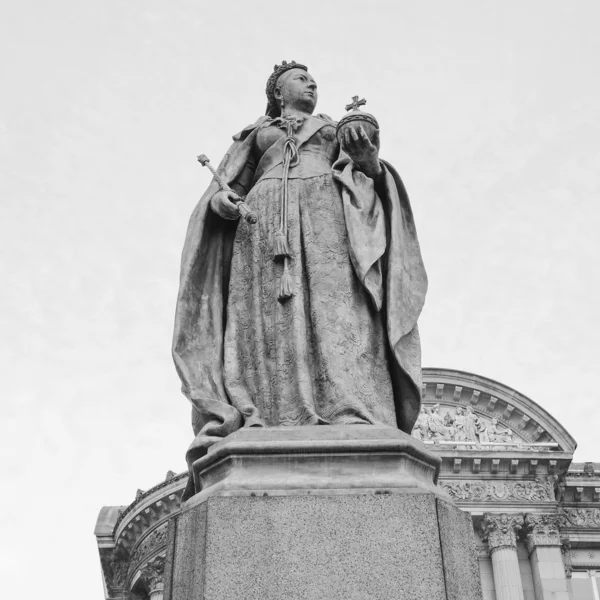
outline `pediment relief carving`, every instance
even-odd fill
[[[517,431],[498,416],[493,416],[474,409],[471,404],[458,404],[450,405],[426,400],[422,405],[421,412],[411,434],[416,438],[427,443],[447,445],[452,445],[466,449],[472,448],[496,450],[517,448],[538,451],[543,451],[552,449],[553,440],[538,444],[525,437],[522,432]]]
[[[434,368],[423,368],[422,398],[427,407],[439,402],[442,407],[452,408],[452,414],[458,405],[465,409],[470,405],[478,417],[488,422],[497,418],[496,426],[502,431],[510,430],[513,440],[535,444],[554,444],[553,449],[562,452],[573,453],[577,443],[561,424],[541,406],[520,392],[497,381],[475,374],[452,369]],[[502,433],[490,431],[493,436],[501,436]]]

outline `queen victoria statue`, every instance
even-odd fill
[[[316,112],[318,85],[304,65],[286,62],[275,67],[266,84],[267,113],[232,137],[233,142],[191,216],[182,256],[180,286],[176,310],[173,356],[185,396],[192,402],[195,439],[187,453],[188,464],[204,454],[210,445],[242,427],[375,424],[395,427],[410,433],[420,411],[421,363],[417,321],[423,306],[427,284],[410,203],[401,180],[393,166],[379,157],[379,130],[375,118],[359,109],[358,96],[348,108],[354,109],[338,123]],[[240,199],[255,219],[240,219]]]

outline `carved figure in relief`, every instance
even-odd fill
[[[428,418],[429,412],[426,406],[422,404],[421,409],[418,417],[412,432],[412,435],[416,438],[423,441],[428,440],[429,438]]]
[[[454,437],[455,441],[466,441],[466,418],[463,411],[462,407],[457,407],[455,416],[453,422],[455,432]]]
[[[440,404],[435,404],[431,409],[428,419],[428,426],[431,433],[431,437],[435,439],[440,439],[449,440],[453,438],[454,432],[454,428],[445,424],[444,419],[440,414]]]
[[[442,413],[440,405],[437,403],[430,407],[423,405],[419,416],[416,422],[412,433],[415,438],[427,442],[459,442],[467,446],[478,446],[483,443],[496,443],[500,444],[526,446],[527,444],[518,438],[513,431],[501,427],[497,418],[493,417],[489,420],[476,414],[471,406],[457,406],[453,413],[447,410]],[[527,446],[530,451],[541,451],[545,448]]]
[[[466,406],[465,423],[465,440],[472,442],[478,442],[479,440],[478,436],[481,425],[479,418],[475,414],[471,406]]]
[[[564,476],[558,479],[557,479],[555,492],[557,501],[560,503],[563,503],[565,499],[566,485],[566,481]]]
[[[420,346],[417,323],[428,287],[409,201],[401,180],[392,166],[379,158],[379,131],[354,120],[338,132],[329,116],[314,113],[318,97],[316,81],[304,65],[283,62],[267,79],[267,114],[240,131],[217,170],[222,186],[215,180],[202,197],[191,218],[182,257],[180,288],[176,311],[173,356],[186,395],[193,405],[193,426],[196,437],[186,456],[189,464],[206,452],[208,446],[242,426],[253,427],[343,424],[388,424],[410,433],[419,414],[421,381]],[[236,201],[242,197],[259,221],[254,225],[239,221]],[[362,101],[357,100],[348,107],[357,110]]]
[[[495,442],[508,443],[512,442],[512,432],[508,430],[503,430],[498,427],[498,421],[496,418],[492,418],[490,424],[484,427],[480,433],[480,442]]]

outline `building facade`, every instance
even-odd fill
[[[423,408],[412,434],[443,458],[439,483],[461,509],[470,512],[476,537],[484,600],[600,600],[600,463],[575,463],[572,458],[577,444],[562,425],[533,401],[507,386],[478,375],[453,370],[428,368],[423,370]],[[106,599],[167,600],[170,595],[164,588],[165,572],[170,562],[166,556],[170,518],[179,512],[179,501],[188,474],[168,472],[165,480],[146,492],[139,491],[130,506],[105,507],[100,511],[95,532],[99,550]]]

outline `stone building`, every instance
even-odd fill
[[[423,409],[412,434],[441,456],[442,462],[439,483],[461,509],[470,512],[478,544],[479,562],[484,600],[600,600],[600,463],[573,463],[575,441],[560,423],[533,401],[507,386],[481,376],[453,370],[424,368]],[[169,518],[179,511],[179,499],[187,479],[187,473],[175,474],[169,471],[165,480],[146,492],[139,491],[130,506],[104,507],[100,512],[95,531],[101,562],[106,599],[132,599],[173,600],[164,585]]]

